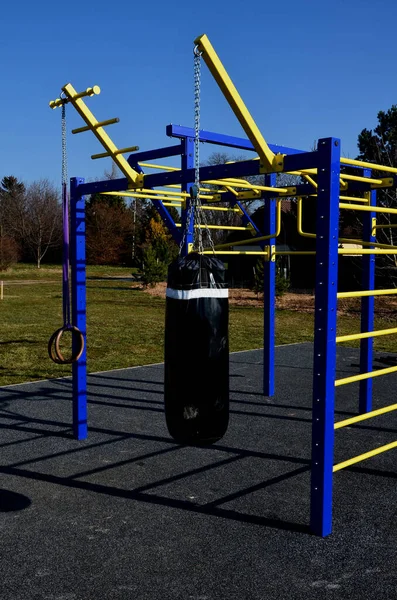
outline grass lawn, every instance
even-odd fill
[[[90,372],[154,363],[163,361],[164,318],[165,300],[154,296],[132,287],[129,282],[121,278],[131,276],[131,269],[120,267],[88,267],[87,275],[88,324],[87,328],[88,368]],[[53,364],[47,353],[47,342],[53,331],[62,325],[61,266],[46,266],[39,270],[30,265],[19,265],[14,269],[0,275],[4,283],[4,297],[0,305],[0,385],[64,376],[71,374],[71,367]],[[234,351],[258,348],[263,346],[263,313],[260,308],[245,306],[230,306],[230,351]],[[282,344],[313,340],[313,314],[289,310],[278,310],[276,318],[276,344]],[[338,318],[338,335],[359,332],[359,315],[354,313]],[[397,336],[386,336],[375,339],[375,346],[379,351],[397,351]],[[394,326],[390,316],[377,319],[376,329],[389,328]],[[106,279],[118,276],[120,279]]]

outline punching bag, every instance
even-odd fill
[[[197,254],[193,252],[183,258],[179,258],[169,266],[166,297],[165,338],[165,408],[166,422],[170,435],[181,444],[200,445],[210,444],[220,439],[226,433],[229,417],[229,359],[228,336],[228,290],[225,281],[225,269],[222,261],[213,256]]]

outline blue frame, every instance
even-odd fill
[[[312,435],[311,498],[311,506],[310,523],[311,529],[316,535],[327,536],[332,530],[332,491],[334,435],[334,412],[336,353],[337,282],[338,272],[338,246],[340,171],[340,140],[335,138],[325,138],[318,141],[318,196],[316,222],[316,282],[313,375]]]
[[[73,412],[73,433],[75,438],[81,440],[86,438],[88,422],[87,417],[87,365],[86,324],[86,269],[85,238],[85,197],[79,193],[84,182],[84,178],[72,178],[70,182],[70,219],[71,223],[70,236],[70,254],[72,295],[72,322],[82,333],[84,337],[84,349],[80,359],[72,364]]]

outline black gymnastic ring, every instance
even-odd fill
[[[77,361],[81,356],[84,350],[84,337],[81,331],[75,326],[68,325],[60,328],[53,333],[48,343],[48,352],[51,359],[57,364],[71,364]],[[70,331],[75,340],[78,340],[77,350],[69,359],[65,359],[60,349],[60,341],[64,332]]]

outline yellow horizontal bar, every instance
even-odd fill
[[[87,131],[91,131],[93,127],[94,128],[102,127],[117,123],[119,123],[120,119],[118,118],[112,118],[114,119],[110,119],[103,121],[99,122],[95,125],[91,126],[86,126],[82,127],[72,130],[71,134],[76,134]]]
[[[168,206],[179,207],[179,208],[181,207],[181,203],[177,203],[176,201],[172,202],[164,201],[164,199],[162,198],[156,198],[160,200],[161,199],[164,206]],[[153,199],[154,201],[154,198]]]
[[[365,460],[369,458],[387,451],[396,447],[397,447],[397,441],[391,443],[377,448],[371,451],[357,456],[333,466],[333,472],[336,472],[347,467],[357,463]]]
[[[230,212],[240,213],[242,211],[238,208],[222,207],[214,206],[210,206],[202,205],[201,208],[203,210],[219,211]]]
[[[334,424],[334,429],[339,429],[350,425],[359,422],[390,412],[397,410],[397,404],[393,404],[383,408],[372,411],[350,418],[338,422]]]
[[[100,94],[100,87],[96,85],[85,90],[85,91],[78,93],[74,91],[73,100],[79,99],[87,96],[91,96]],[[54,109],[63,105],[69,102],[72,99],[70,98],[58,98],[49,102],[50,108]]]
[[[267,257],[269,256],[269,253],[265,251],[227,251],[223,250],[217,251],[219,250],[211,251],[213,250],[209,250],[201,252],[201,254],[209,254],[230,255],[261,255]]]
[[[341,164],[345,164],[350,165],[373,169],[379,171],[381,171],[393,173],[397,173],[397,168],[386,166],[368,162],[345,158],[340,159]]]
[[[339,198],[340,200],[344,200],[356,202],[361,202],[369,204],[368,199],[368,198],[355,197],[340,195]]]
[[[344,173],[342,175],[343,179],[354,181],[364,182],[368,183],[369,182],[372,184],[383,184],[385,180],[383,179],[378,179],[366,177],[352,175],[348,175]]]
[[[360,249],[347,249],[343,248],[338,250],[338,254],[343,255],[386,255],[397,254],[397,249],[393,252],[389,249],[378,249],[374,248]]]
[[[98,154],[91,155],[91,159],[95,160],[96,159],[114,156],[130,152],[135,152],[139,150],[139,146],[133,146],[131,147],[130,147],[119,149],[112,153],[107,152]]]
[[[372,212],[384,213],[397,214],[397,209],[385,208],[381,207],[369,206],[363,206],[359,205],[352,207],[352,205],[347,204],[343,203],[339,203],[339,208],[344,209],[355,210],[359,211]]]
[[[178,171],[182,170],[180,168],[167,166],[150,163],[140,162],[137,163],[142,167],[170,171]]]
[[[397,328],[391,328],[375,331],[361,333],[339,336],[336,337],[336,342],[338,343],[350,341],[375,337],[386,335],[391,335],[397,332]]]
[[[100,94],[100,87],[96,85],[95,86],[88,88],[84,91],[76,94],[73,98],[75,100],[88,96],[91,96]]]
[[[314,255],[317,253],[314,251],[276,251],[275,254],[278,255]]]
[[[397,224],[377,224],[375,227],[375,229],[382,229],[397,228]]]
[[[213,225],[206,225],[202,224],[204,225],[195,225],[195,228],[207,229],[226,230],[248,230],[252,228],[250,227],[231,226]],[[182,227],[182,225],[177,223],[175,227]],[[230,243],[229,246],[231,245]]]
[[[394,289],[374,290],[359,291],[351,292],[337,292],[337,298],[343,298],[366,297],[373,296],[392,295],[397,294],[397,289],[393,288]]]
[[[171,197],[173,196],[186,198],[184,197],[190,197],[190,194],[186,192],[177,192],[166,190],[161,190],[157,191],[154,189],[138,188],[135,193],[130,191],[128,192],[104,192],[100,195],[112,195],[119,196],[121,195],[128,196],[132,195],[136,193],[145,194],[151,195],[161,193],[159,194],[166,195]]]
[[[378,370],[349,377],[341,379],[335,380],[335,387],[337,387],[351,383],[389,374],[397,371],[397,366],[396,366]]]

